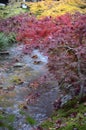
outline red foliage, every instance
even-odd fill
[[[81,15],[83,14],[76,13],[75,15],[71,15],[67,14],[63,16],[57,17],[56,19],[48,18],[37,21],[30,29],[29,27],[27,31],[26,28],[24,32],[23,34],[22,41],[29,44],[28,49],[29,49],[37,47],[42,51],[44,51],[44,53],[47,53],[49,57],[49,64],[48,62],[49,71],[53,73],[58,80],[60,85],[66,84],[67,87],[67,85],[69,86],[79,88],[78,91],[76,88],[75,94],[78,94],[80,91],[81,83],[84,86],[86,79],[86,69],[85,71],[86,64],[86,60],[85,62],[86,56],[86,15]],[[32,29],[33,36],[29,38],[29,34]],[[25,34],[25,32],[27,32],[27,36],[23,35]],[[21,31],[20,32],[21,34]]]
[[[71,86],[78,88],[83,85],[84,86],[85,86],[86,78],[86,53],[86,15],[84,14],[77,13],[73,15],[70,14],[66,14],[62,16],[57,17],[54,19],[51,17],[47,17],[43,19],[38,20],[34,17],[28,16],[27,14],[18,16],[11,18],[8,19],[8,20],[1,23],[0,24],[5,26],[0,26],[0,31],[6,31],[6,26],[10,33],[11,32],[17,32],[17,41],[27,44],[24,49],[24,52],[27,53],[31,51],[35,48],[39,48],[41,52],[42,51],[48,55],[49,59],[48,68],[49,66],[49,71],[53,73],[58,80],[60,85],[62,85],[66,83],[66,85]]]

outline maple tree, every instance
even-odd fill
[[[11,32],[15,32],[17,36],[16,37],[17,41],[20,42],[24,43],[25,45],[24,50],[23,48],[24,53],[31,53],[31,51],[37,48],[41,50],[40,51],[44,52],[44,54],[48,55],[48,63],[49,71],[54,74],[55,77],[58,81],[60,86],[62,87],[66,86],[67,88],[71,90],[71,88],[74,90],[73,93],[76,94],[80,93],[80,95],[82,94],[84,87],[86,83],[86,77],[85,79],[86,73],[86,69],[85,71],[86,64],[86,60],[85,62],[86,56],[86,30],[86,15],[84,14],[76,13],[74,14],[67,14],[54,18],[50,17],[46,17],[42,19],[36,19],[36,17],[28,15],[29,14],[22,14],[18,16],[13,17],[3,21],[1,24],[0,29],[3,32],[7,32],[5,33]]]
[[[78,95],[76,94],[79,94],[81,98],[82,97],[84,88],[85,87],[86,79],[85,77],[86,73],[85,66],[86,68],[86,54],[85,56],[86,50],[86,41],[85,43],[86,35],[86,30],[85,32],[86,26],[83,20],[86,20],[86,16],[80,15],[75,21],[75,17],[78,15],[75,15],[73,20],[69,22],[65,19],[67,23],[63,22],[68,25],[65,26],[65,24],[60,31],[62,31],[58,34],[54,36],[56,37],[57,36],[56,40],[55,38],[53,39],[57,41],[54,41],[54,47],[49,49],[49,61],[48,65],[50,69],[51,72],[55,75],[59,82],[59,85],[68,89],[71,90],[72,94]],[[66,18],[64,17],[62,17],[62,19]],[[61,21],[60,19],[60,22],[62,25]],[[65,20],[61,20],[63,21]],[[68,24],[69,23],[69,26]],[[73,90],[75,91],[72,91]]]
[[[25,24],[24,31],[23,33],[20,29],[19,35],[16,39],[22,41],[27,44],[25,49],[24,51],[30,52],[28,51],[34,48],[38,48],[42,51],[48,55],[49,59],[48,68],[49,66],[49,71],[53,73],[58,80],[60,86],[65,86],[71,89],[72,87],[74,90],[72,94],[78,94],[80,91],[80,95],[82,95],[85,84],[86,79],[85,76],[86,72],[85,69],[86,63],[85,65],[86,54],[85,56],[86,50],[86,45],[85,41],[86,37],[86,30],[85,32],[86,27],[85,23],[86,19],[86,15],[81,14],[79,13],[74,14],[76,15],[65,14],[67,15],[60,16],[54,19],[51,17],[47,17],[38,21],[35,19],[30,23],[29,24],[29,28],[27,28],[27,24]],[[30,25],[31,23],[31,27]]]

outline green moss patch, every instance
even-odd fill
[[[76,105],[74,100],[74,105],[73,103],[72,105],[73,101],[71,101],[66,104],[65,105],[65,106],[57,111],[56,110],[53,114],[48,120],[41,124],[42,128],[45,130],[49,129],[50,130],[58,130],[56,129],[61,130],[76,130],[74,129],[79,130],[85,130],[86,128],[86,104],[84,103],[79,104],[77,101]],[[68,107],[68,110],[67,107],[67,106],[71,106],[71,108]],[[73,108],[72,106],[73,104]]]

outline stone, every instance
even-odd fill
[[[83,105],[86,106],[86,102],[84,102]]]
[[[7,51],[2,51],[1,50],[0,55],[9,55],[9,52]]]
[[[19,63],[15,63],[13,67],[23,67],[25,65],[22,63],[17,62]]]
[[[84,117],[86,117],[86,113],[84,113]]]
[[[78,130],[78,128],[73,128],[73,130]]]
[[[28,8],[26,4],[22,3],[21,6],[21,8],[26,9]]]
[[[5,7],[6,5],[2,3],[0,3],[0,6]]]

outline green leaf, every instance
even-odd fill
[[[26,116],[26,121],[31,125],[35,125],[36,123],[36,122],[32,117],[28,116],[27,118]]]

